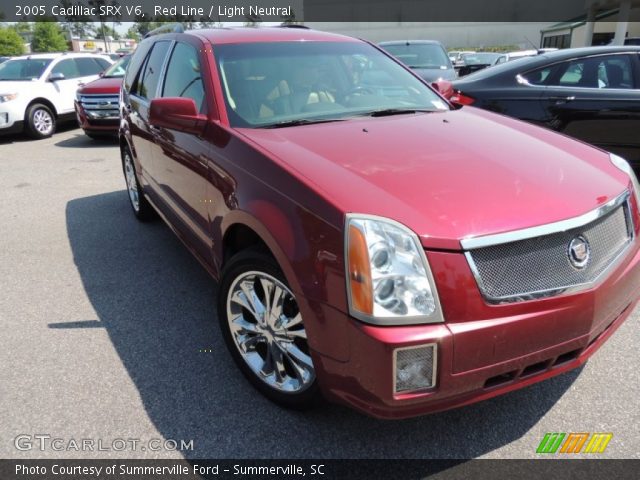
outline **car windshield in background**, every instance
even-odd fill
[[[27,81],[36,80],[40,78],[48,65],[51,63],[52,59],[18,59],[10,60],[0,64],[0,81]]]
[[[125,73],[126,73],[126,69],[130,61],[131,56],[127,56],[122,58],[110,67],[105,71],[103,77],[106,78],[117,78],[124,77]]]
[[[214,47],[230,123],[235,127],[268,127],[341,120],[360,115],[390,115],[426,111],[448,110],[448,106],[431,90],[418,79],[387,56],[370,45],[356,42],[277,42],[219,45]]]
[[[466,54],[461,57],[465,65],[490,65],[494,63],[502,54],[496,53],[475,53],[471,54]]]
[[[412,68],[435,69],[446,69],[450,68],[450,61],[448,56],[439,44],[414,43],[404,44],[390,44],[380,45],[383,49],[401,61],[406,65]]]

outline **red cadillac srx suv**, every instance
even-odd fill
[[[415,74],[375,46],[361,40],[300,28],[225,28],[184,32],[179,27],[164,27],[141,42],[127,69],[120,97],[120,149],[129,198],[135,215],[142,221],[159,214],[219,283],[218,321],[231,355],[250,382],[270,399],[289,407],[306,408],[322,396],[378,417],[402,418],[456,407],[492,397],[559,374],[583,364],[634,310],[640,295],[638,182],[624,159],[547,130],[473,107],[455,108]]]

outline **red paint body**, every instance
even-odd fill
[[[459,242],[464,238],[511,231],[572,218],[595,209],[631,187],[628,177],[611,164],[608,154],[558,134],[518,121],[471,107],[437,113],[363,119],[277,129],[230,128],[214,57],[216,44],[279,41],[357,41],[305,29],[264,29],[203,31],[161,36],[198,47],[209,108],[201,136],[149,124],[149,106],[123,91],[120,142],[131,149],[144,192],[178,236],[216,279],[236,233],[251,230],[267,245],[278,262],[300,304],[320,386],[327,397],[379,417],[400,418],[461,406],[530,384],[579,366],[609,337],[635,307],[640,291],[640,254],[636,240],[621,264],[592,289],[571,295],[492,306],[484,302]],[[435,278],[445,319],[443,324],[394,327],[370,326],[349,317],[346,294],[343,233],[346,212],[377,215],[395,219],[419,235]],[[434,342],[438,344],[438,386],[428,393],[393,395],[392,356],[394,348]],[[509,372],[511,380],[485,389],[487,379]],[[523,368],[546,361],[544,369],[523,377]],[[640,217],[634,200],[633,216],[637,230]]]

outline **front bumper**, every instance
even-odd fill
[[[344,360],[314,352],[314,361],[321,389],[328,398],[379,418],[405,418],[458,407],[493,397],[557,375],[580,366],[603,344],[624,321],[637,305],[640,292],[640,251],[635,243],[624,261],[602,282],[590,289],[575,294],[505,305],[487,305],[483,300],[463,255],[459,253],[439,252],[427,254],[433,271],[448,273],[435,277],[447,322],[441,324],[417,326],[385,327],[366,325],[331,307],[311,303],[307,306],[314,311],[322,311],[323,323],[344,326],[343,334],[348,344],[348,358]],[[393,367],[394,349],[437,343],[437,374],[435,387],[420,392],[395,394],[393,389],[395,374]],[[317,351],[325,351],[326,346],[320,345]]]
[[[117,135],[120,123],[120,118],[111,112],[108,112],[101,116],[99,116],[100,112],[94,112],[91,114],[85,111],[79,103],[78,101],[75,101],[75,106],[76,118],[79,126],[87,133],[92,134]]]
[[[17,133],[23,131],[24,117],[24,109],[21,110],[21,106],[17,104],[17,100],[11,101],[0,104],[0,134],[4,134]]]

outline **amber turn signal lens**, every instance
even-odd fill
[[[363,233],[359,228],[354,225],[349,225],[349,232],[348,259],[349,271],[349,282],[351,294],[352,307],[360,312],[371,315],[373,312],[373,291],[367,242]]]

